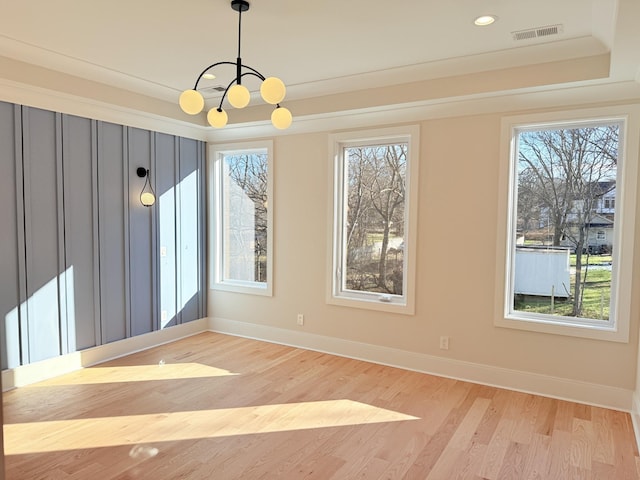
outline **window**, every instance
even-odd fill
[[[414,310],[414,280],[418,163],[418,127],[404,127],[331,136],[334,193],[333,212],[333,244],[328,301],[335,304],[412,314]]]
[[[509,139],[510,151],[506,153],[508,182],[507,205],[501,206],[501,215],[505,215],[506,221],[500,225],[501,235],[506,235],[498,257],[505,259],[505,270],[497,275],[505,288],[501,290],[496,324],[502,326],[627,342],[630,302],[631,261],[621,261],[632,254],[633,230],[626,223],[633,223],[635,212],[624,209],[624,223],[618,211],[605,212],[600,209],[604,195],[613,196],[611,204],[635,205],[635,175],[624,175],[629,166],[625,165],[625,117],[597,119],[506,124],[503,129]],[[627,198],[618,197],[622,191],[627,192]],[[633,140],[633,147],[637,153],[637,142]]]
[[[272,289],[272,176],[272,142],[260,142],[229,145],[215,145],[211,147],[210,163],[212,232],[211,233],[211,288],[238,292],[271,295]]]

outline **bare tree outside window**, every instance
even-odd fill
[[[405,206],[405,180],[408,145],[404,143],[399,144],[346,147],[344,151],[345,184],[345,194],[347,207],[344,237],[346,249],[346,274],[344,280],[346,289],[397,295],[403,295],[403,277]]]
[[[539,284],[553,284],[545,295],[534,295],[519,286],[517,280],[514,290],[514,310],[584,318],[608,320],[611,288],[612,251],[615,247],[613,230],[616,215],[612,208],[604,209],[603,197],[615,192],[617,176],[620,124],[613,123],[565,128],[552,128],[520,131],[518,135],[517,174],[516,254],[515,259],[516,278],[526,278],[535,275]],[[552,257],[545,258],[545,251],[558,256],[564,248],[568,259],[570,285],[558,285],[553,273],[540,266]],[[525,260],[528,254],[537,255],[536,263]],[[614,204],[612,200],[606,203],[608,207]]]
[[[224,175],[223,223],[225,234],[223,243],[225,254],[225,278],[258,282],[267,282],[267,213],[268,205],[267,188],[268,174],[266,153],[225,154],[223,167]]]

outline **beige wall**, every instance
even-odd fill
[[[640,273],[634,273],[630,343],[618,343],[494,327],[495,272],[501,265],[496,261],[497,215],[501,114],[487,114],[421,121],[420,161],[416,315],[398,315],[326,304],[327,244],[330,237],[328,211],[330,199],[328,132],[277,137],[274,144],[275,160],[275,212],[274,294],[271,298],[216,291],[209,291],[209,316],[294,330],[492,366],[634,390],[636,379],[638,318],[640,290]],[[441,334],[451,336],[449,351],[440,350],[438,345]],[[296,327],[296,315],[305,313],[305,326]],[[640,265],[640,247],[636,240],[635,268]]]

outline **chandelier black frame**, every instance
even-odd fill
[[[204,96],[197,90],[201,79],[212,69],[220,65],[236,65],[236,76],[227,86],[224,91],[218,107],[211,108],[207,114],[207,118],[210,125],[217,128],[224,127],[229,119],[226,112],[222,107],[225,97],[234,108],[244,108],[250,101],[250,92],[242,83],[242,78],[246,76],[254,76],[262,80],[260,90],[262,98],[267,102],[276,106],[271,115],[272,124],[279,129],[285,129],[289,127],[292,121],[292,116],[289,110],[279,105],[286,93],[286,88],[283,82],[277,77],[266,77],[255,69],[242,63],[241,56],[241,31],[242,13],[249,10],[250,5],[247,0],[231,0],[231,8],[238,12],[238,52],[236,61],[220,61],[207,66],[199,75],[192,89],[182,92],[179,100],[180,106],[184,112],[193,115],[199,114],[204,108]]]

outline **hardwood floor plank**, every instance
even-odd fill
[[[614,465],[599,463],[601,462],[593,461],[591,471],[593,479],[617,479],[615,469]]]
[[[526,461],[528,454],[528,445],[523,444],[511,441],[506,452],[499,472],[496,478],[500,480],[506,479],[523,478],[526,466]]]
[[[607,419],[606,412],[603,408],[595,408],[592,416],[593,430],[595,437],[595,444],[593,450],[593,461],[609,465],[613,465],[615,458],[613,434],[611,430],[610,425]]]
[[[570,461],[572,466],[586,470],[590,470],[593,459],[593,453],[595,449],[595,443],[596,437],[593,430],[592,422],[575,417],[571,443],[571,450]]]
[[[616,480],[621,479],[632,479],[637,478],[637,474],[630,464],[630,459],[638,457],[638,451],[636,443],[628,440],[633,430],[629,414],[617,411],[609,410],[606,413],[610,420],[614,441],[614,451],[615,458],[614,463],[616,471]]]
[[[441,426],[416,458],[406,474],[405,479],[424,479],[424,476],[430,472],[447,447],[459,424],[466,414],[470,405],[468,401],[466,406],[453,408]]]
[[[556,413],[554,421],[553,430],[556,430],[568,432],[572,432],[573,428],[573,419],[574,417],[573,412],[575,403],[571,402],[563,401],[557,401]]]
[[[549,463],[549,470],[546,478],[552,479],[555,478],[560,479],[569,478],[571,453],[571,433],[563,430],[555,430],[551,438],[550,450],[551,454],[551,459]]]
[[[488,445],[487,451],[480,472],[481,476],[489,479],[493,479],[497,478],[503,463],[509,447],[511,443],[511,438],[514,427],[514,420],[505,417],[500,420],[494,433]]]
[[[551,437],[546,435],[534,434],[528,453],[522,478],[524,480],[540,480],[544,478],[549,466]]]
[[[377,480],[381,479],[383,474],[389,465],[389,462],[376,457],[374,457],[360,470],[356,472],[351,476],[342,478],[351,478],[365,480]],[[338,478],[339,472],[333,477]]]
[[[579,419],[591,421],[592,406],[575,403],[573,405],[574,417]]]
[[[425,426],[425,422],[399,422],[394,426],[394,430],[390,432],[389,439],[396,439],[393,441],[388,441],[377,450],[376,457],[382,459],[387,462],[389,466],[382,472],[380,478],[391,479],[403,478],[404,475],[415,462],[415,460],[432,438],[426,431]]]
[[[455,467],[462,457],[464,453],[463,451],[456,449],[447,449],[444,450],[426,476],[426,480],[439,480],[444,478],[448,478]]]
[[[448,448],[463,451],[467,449],[476,431],[478,426],[489,406],[492,400],[485,398],[476,398],[471,407],[458,427],[448,444]]]
[[[468,448],[459,459],[459,462],[453,468],[449,477],[453,480],[460,480],[472,478],[479,478],[478,473],[482,467],[482,463],[488,446],[480,443],[471,442]]]
[[[335,472],[339,470],[344,464],[344,460],[336,458],[332,456],[327,456],[322,458],[314,457],[309,459],[306,463],[298,465],[293,471],[293,476],[289,478],[315,480],[313,479],[324,480],[332,478],[340,478],[334,476]],[[265,479],[270,477],[266,476]]]
[[[451,437],[443,454],[440,456],[431,470],[427,478],[432,479],[447,478],[456,468],[457,464],[463,461],[466,452],[470,449],[471,441],[478,426],[491,402],[489,398],[476,397]],[[483,390],[477,388],[475,394]]]
[[[497,390],[491,401],[490,405],[476,431],[475,440],[481,444],[488,445],[492,438],[499,423],[502,418],[509,400],[509,393],[505,390]]]
[[[550,398],[542,397],[540,408],[541,413],[537,418],[535,429],[534,428],[535,433],[546,436],[550,436],[552,433],[559,402]]]
[[[296,478],[297,472],[301,465],[310,465],[319,458],[331,456],[335,446],[350,443],[351,436],[356,433],[354,429],[334,428],[332,429],[319,429],[315,432],[315,436],[314,440],[306,444],[301,449],[292,448],[294,454],[283,458],[282,456],[272,457],[270,463],[265,466],[265,473],[260,476],[255,478],[265,479],[274,478]],[[281,445],[284,449],[287,445],[286,443]]]
[[[527,394],[521,398],[521,402],[518,406],[517,412],[515,412],[515,423],[512,438],[513,442],[526,445],[530,444],[535,431],[538,416],[542,414],[540,410],[542,403],[542,398],[538,396]]]
[[[3,397],[7,480],[224,480],[319,479],[324,480],[475,479],[492,480],[639,479],[640,463],[630,416],[625,413],[439,377],[310,351],[208,332],[9,392]]]

